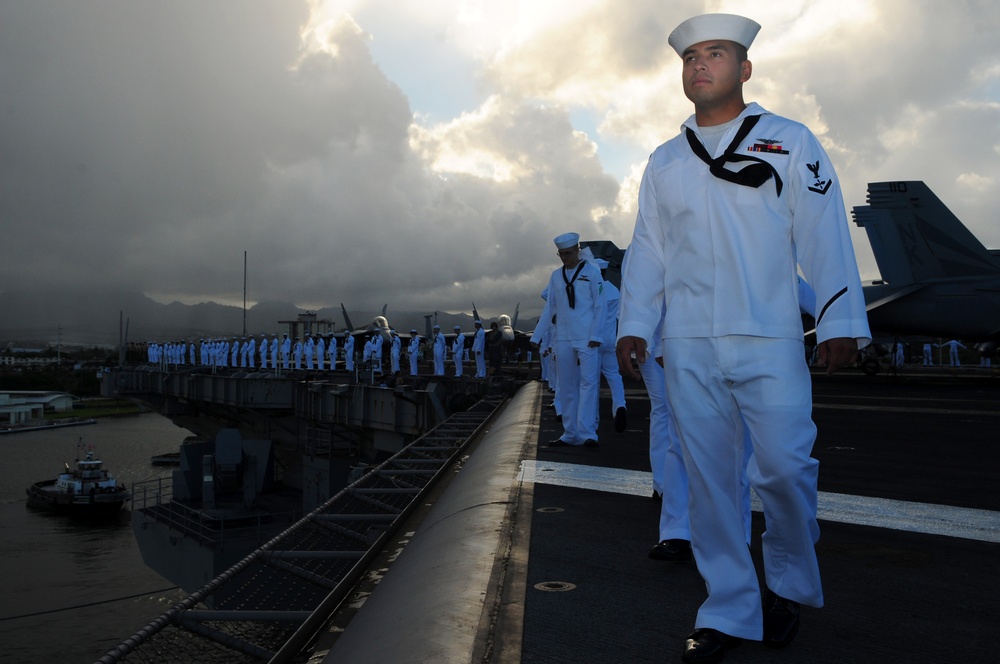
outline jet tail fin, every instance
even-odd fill
[[[856,224],[866,230],[882,278],[894,286],[901,286],[939,278],[1000,274],[1000,265],[980,242],[922,181],[898,181],[894,182],[868,183],[868,205],[855,207],[852,212]]]
[[[350,320],[343,303],[341,303],[342,313],[343,313],[346,329],[352,331],[355,329]]]

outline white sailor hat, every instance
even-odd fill
[[[410,332],[411,335],[415,335],[417,334],[417,330],[415,329],[411,329]]]
[[[609,267],[609,262],[604,259],[594,259],[595,263],[599,269],[604,270]]]
[[[440,325],[436,324],[433,327],[433,329],[440,329]]]
[[[456,330],[460,330],[462,328],[458,325],[457,325],[452,329]]]
[[[761,27],[757,22],[742,16],[731,14],[714,13],[701,15],[690,18],[678,25],[670,34],[667,42],[672,46],[679,56],[683,56],[684,51],[694,44],[711,40],[724,40],[736,42],[745,48],[749,49]]]
[[[558,249],[565,249],[575,247],[579,242],[580,234],[571,232],[569,233],[565,233],[554,238],[554,242]]]

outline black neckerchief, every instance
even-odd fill
[[[564,266],[561,272],[563,279],[566,284],[566,290],[569,306],[571,309],[575,309],[575,294],[574,283],[585,263],[585,260],[581,260],[573,275],[572,279],[567,279],[566,274],[566,269]]]
[[[716,177],[737,184],[757,188],[773,176],[775,181],[776,193],[780,197],[783,185],[780,176],[771,164],[762,159],[747,155],[735,155],[735,151],[760,119],[761,115],[752,115],[745,118],[733,141],[720,157],[712,159],[704,146],[690,127],[686,127],[686,137],[694,153],[710,167],[710,172]],[[724,164],[728,162],[742,162],[752,161],[757,163],[745,167],[738,171],[732,171],[725,168]]]

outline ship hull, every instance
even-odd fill
[[[59,513],[78,515],[113,515],[118,513],[131,496],[127,490],[117,490],[110,492],[96,492],[84,494],[71,494],[57,490],[55,486],[55,479],[33,483],[27,490],[27,506]]]

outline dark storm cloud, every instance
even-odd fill
[[[505,120],[475,138],[522,168],[515,180],[500,182],[458,175],[447,178],[436,176],[410,147],[411,112],[405,95],[372,62],[366,33],[344,20],[328,35],[328,51],[306,51],[299,34],[309,15],[304,3],[252,3],[253,12],[240,2],[7,3],[0,18],[0,84],[5,93],[0,125],[0,209],[6,230],[0,272],[5,283],[22,280],[53,285],[112,285],[188,300],[238,300],[242,287],[243,251],[247,251],[251,299],[289,301],[314,307],[342,302],[392,302],[394,307],[468,308],[470,297],[484,302],[487,292],[509,292],[500,284],[550,262],[550,238],[560,229],[588,221],[590,205],[613,200],[617,185],[602,173],[591,146],[574,135],[564,112],[512,104],[503,108]],[[594,193],[581,196],[575,191],[580,181]]]

